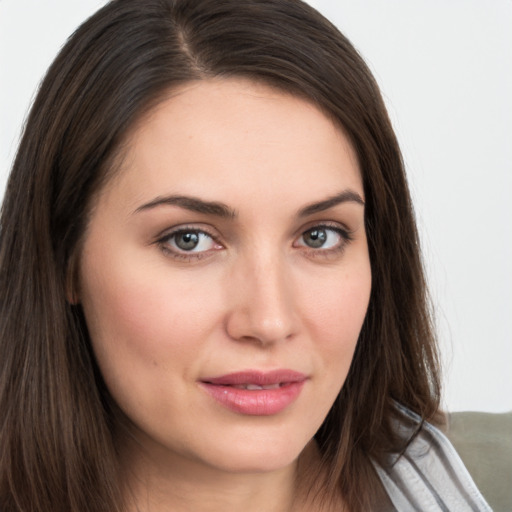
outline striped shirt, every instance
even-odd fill
[[[441,431],[426,421],[417,435],[400,457],[391,456],[385,468],[374,462],[374,466],[397,512],[493,512],[479,491],[451,443]],[[411,420],[410,426],[405,422],[398,427],[405,435],[412,434],[414,428],[418,426],[420,419],[415,413],[399,406],[405,417]]]

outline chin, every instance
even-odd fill
[[[269,473],[276,472],[288,467],[296,461],[301,452],[295,453],[291,456],[288,454],[282,454],[258,452],[253,454],[237,454],[237,456],[229,455],[213,461],[212,467],[227,473],[248,474]]]
[[[239,437],[235,440],[223,440],[215,445],[208,453],[209,465],[230,473],[261,473],[278,471],[295,462],[311,439],[294,439],[291,435],[278,437],[268,434],[259,436]]]

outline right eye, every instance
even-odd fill
[[[179,258],[190,258],[199,257],[205,253],[214,250],[218,250],[223,248],[210,234],[202,230],[189,228],[179,228],[169,232],[157,241],[164,251]]]

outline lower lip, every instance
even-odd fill
[[[268,416],[277,414],[284,410],[297,399],[306,381],[290,382],[276,389],[247,390],[223,385],[215,385],[203,381],[201,385],[217,402],[231,410],[241,414],[259,416]]]

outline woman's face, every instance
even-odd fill
[[[363,187],[355,153],[342,131],[313,105],[301,99],[252,82],[230,79],[190,83],[158,106],[136,126],[128,140],[120,171],[102,190],[94,206],[81,255],[78,300],[82,303],[97,361],[111,395],[133,424],[138,445],[156,460],[233,471],[269,471],[291,465],[319,428],[345,381],[369,301],[371,274],[365,230]]]

